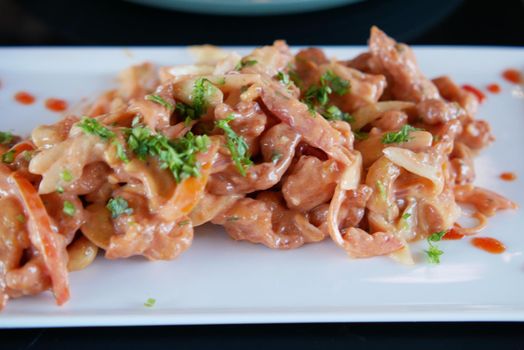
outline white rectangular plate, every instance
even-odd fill
[[[290,251],[278,251],[244,242],[233,241],[218,227],[197,228],[193,246],[173,262],[149,262],[140,258],[112,261],[99,257],[94,265],[85,270],[71,274],[72,299],[64,307],[56,307],[50,293],[10,301],[0,316],[0,327],[44,327],[67,326],[241,323],[376,321],[524,321],[524,219],[522,211],[501,213],[491,220],[483,234],[499,239],[507,245],[507,253],[492,255],[471,247],[469,239],[441,242],[444,253],[440,266],[429,266],[423,258],[424,241],[414,246],[417,262],[416,266],[402,266],[385,257],[353,261],[329,240]],[[132,64],[146,60],[165,65],[190,62],[190,56],[183,48],[82,48],[76,49],[8,48],[0,50],[0,129],[26,134],[36,125],[56,121],[61,116],[43,109],[43,101],[50,96],[64,98],[72,104],[114,86],[117,72]],[[499,73],[507,67],[524,68],[524,49],[437,47],[415,48],[419,62],[425,74],[431,77],[448,73],[460,84],[467,83],[483,88],[487,83],[498,82],[504,91],[498,95],[489,94],[478,115],[491,122],[497,141],[476,159],[478,184],[506,195],[520,204],[524,203],[524,100],[521,89],[502,80]],[[13,101],[13,94],[26,89],[38,98],[33,106],[23,106]],[[352,57],[365,48],[339,47],[327,48],[328,54],[343,58]],[[497,176],[504,171],[513,171],[520,177],[514,182],[503,182]],[[147,298],[156,298],[156,305],[150,309],[143,306]],[[243,53],[249,48],[238,48]]]

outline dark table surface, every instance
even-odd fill
[[[368,0],[352,5],[304,14],[263,17],[246,17],[208,16],[162,10],[133,4],[122,0],[81,0],[73,2],[69,0],[0,0],[0,45],[183,45],[209,43],[219,45],[257,45],[269,43],[278,38],[285,38],[291,45],[365,44],[371,24],[377,25],[398,40],[414,44],[506,45],[524,45],[524,1],[518,0],[483,1],[479,0]]]
[[[414,44],[494,45],[524,46],[524,2],[520,0],[478,1],[442,0],[437,1],[395,0],[369,0],[359,4],[307,14],[259,18],[255,17],[215,17],[163,11],[114,0],[71,1],[67,0],[0,0],[0,45],[180,45],[209,43],[222,45],[245,44],[252,45],[265,44],[276,38],[284,38],[294,45],[349,44],[365,44],[370,24],[377,24],[399,40]],[[524,323],[370,323],[366,324],[310,324],[150,327],[89,328],[12,330],[0,330],[0,349],[133,349],[137,348],[162,349],[286,349],[290,348],[311,349],[446,349],[524,349]]]

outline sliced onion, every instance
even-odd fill
[[[430,163],[430,156],[425,153],[416,153],[410,150],[397,147],[389,147],[383,150],[384,155],[392,162],[412,173],[427,179],[433,184],[433,193],[436,195],[442,192],[444,185],[444,176],[442,170],[439,166]]]

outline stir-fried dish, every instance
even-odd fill
[[[440,239],[462,217],[461,203],[474,207],[478,226],[466,228],[455,226],[462,234],[473,234],[484,226],[487,218],[502,209],[517,208],[513,202],[489,190],[474,186],[474,155],[494,140],[487,122],[473,118],[478,105],[477,98],[445,76],[430,80],[418,69],[412,49],[393,40],[377,28],[372,28],[368,51],[350,60],[329,59],[319,48],[304,49],[294,55],[284,41],[256,49],[245,57],[210,46],[192,48],[198,60],[195,64],[156,68],[151,62],[131,67],[120,73],[120,88],[106,92],[81,113],[71,114],[54,124],[38,126],[26,140],[5,132],[0,134],[2,161],[0,165],[0,306],[4,306],[8,299],[52,290],[59,306],[69,299],[68,272],[88,267],[101,249],[108,260],[140,255],[151,260],[172,260],[190,247],[197,227],[208,222],[223,226],[232,239],[261,244],[274,249],[290,249],[330,239],[354,259],[386,255],[405,263],[413,262],[408,242],[429,237],[430,243]],[[438,260],[439,250],[431,243],[428,253]]]

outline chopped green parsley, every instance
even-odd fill
[[[9,144],[13,141],[13,137],[12,133],[8,132],[6,132],[0,131],[0,144],[5,145]]]
[[[389,132],[384,134],[381,140],[383,144],[402,143],[409,141],[411,137],[410,138],[410,134],[412,131],[416,131],[420,129],[416,128],[415,128],[410,125],[404,125],[399,131],[395,132]]]
[[[180,227],[187,225],[191,223],[191,220],[182,220],[184,221],[180,221],[178,224],[179,228]]]
[[[150,308],[154,306],[156,302],[156,299],[152,298],[148,298],[144,304],[144,306]]]
[[[74,204],[69,201],[65,200],[63,206],[63,211],[66,215],[70,216],[74,216],[74,215],[76,211]]]
[[[281,71],[279,71],[276,76],[276,79],[281,82],[284,86],[288,87],[291,83],[290,76],[287,74]]]
[[[26,218],[24,214],[20,214],[15,217],[18,222],[22,223],[22,224],[26,222]]]
[[[354,118],[349,114],[345,112],[343,112],[337,107],[338,106],[332,105],[323,111],[321,111],[321,114],[328,120],[341,120],[350,123],[354,121]]]
[[[238,71],[242,70],[243,68],[252,66],[258,63],[256,60],[240,60],[235,67],[235,70]]]
[[[128,147],[136,154],[139,159],[145,160],[147,156],[157,157],[160,162],[161,168],[170,170],[177,182],[179,182],[191,176],[196,177],[200,175],[199,168],[196,158],[197,153],[207,151],[209,144],[209,138],[205,135],[201,135],[195,136],[193,133],[189,132],[183,137],[174,140],[170,140],[165,136],[159,133],[154,133],[148,128],[142,125],[138,125],[134,127],[126,130]]]
[[[312,85],[305,91],[303,102],[307,105],[310,112],[314,115],[316,110],[320,109],[321,114],[326,118],[330,120],[344,120],[349,122],[352,121],[352,117],[348,114],[342,112],[337,106],[327,106],[329,99],[329,95],[332,93],[342,96],[348,92],[350,88],[350,82],[339,77],[330,70],[328,70],[321,76],[319,85]]]
[[[387,197],[386,190],[384,185],[381,181],[377,181],[376,184],[376,188],[377,186],[378,193],[383,200],[386,201]]]
[[[171,111],[175,110],[174,109],[174,105],[166,100],[160,96],[155,94],[150,94],[152,95],[146,95],[145,98],[146,100],[151,101],[160,105]]]
[[[69,170],[67,169],[65,169],[61,172],[60,176],[63,181],[68,182],[69,182],[73,180],[73,176]]]
[[[444,252],[438,248],[440,247],[433,243],[436,242],[441,241],[443,237],[446,233],[446,231],[441,231],[434,233],[427,238],[427,243],[428,241],[429,246],[428,250],[424,250],[427,255],[427,259],[429,263],[435,264],[439,264],[441,255],[443,255]]]
[[[355,139],[360,141],[363,140],[367,139],[369,137],[369,133],[362,131],[353,131],[353,133],[355,137]]]
[[[15,151],[13,150],[9,150],[11,151],[5,152],[2,156],[2,162],[9,164],[14,162],[15,156]]]
[[[113,144],[114,146],[115,144],[117,157],[125,163],[128,163],[129,161],[125,148],[123,144],[117,141],[113,141]]]
[[[205,78],[199,78],[195,80],[192,92],[192,103],[191,105],[178,101],[175,108],[181,117],[185,119],[186,123],[198,119],[202,115],[206,113],[208,108],[208,98],[216,88],[211,82],[211,81]]]
[[[123,214],[130,215],[133,213],[133,209],[129,207],[128,203],[124,198],[120,197],[116,197],[110,199],[107,204],[106,207],[111,213],[113,219],[117,218],[118,217]]]
[[[98,136],[104,140],[108,140],[114,138],[115,136],[114,132],[113,132],[106,127],[99,123],[96,119],[84,116],[78,124],[78,128],[79,126],[86,134],[90,134]]]
[[[229,115],[226,119],[220,120],[215,122],[215,125],[219,128],[223,130],[226,137],[227,142],[227,146],[230,152],[233,161],[237,169],[242,176],[246,176],[246,169],[253,163],[250,158],[248,145],[243,137],[236,134],[236,132],[229,126],[229,122],[234,119],[234,115]]]

